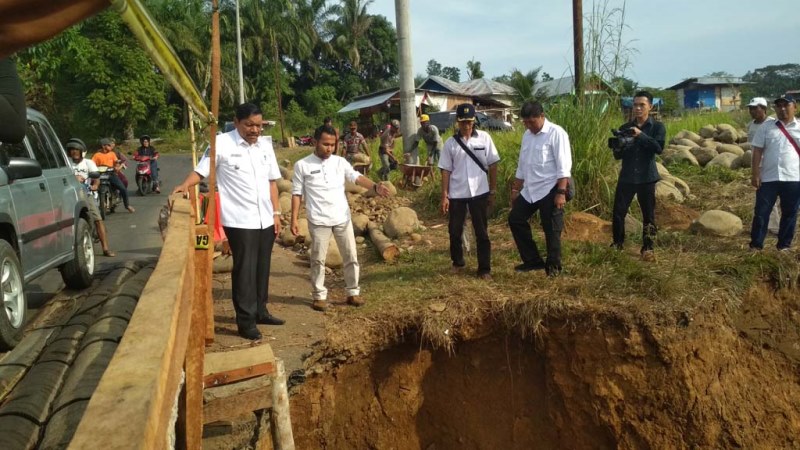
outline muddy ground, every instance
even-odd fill
[[[767,279],[750,288],[739,303],[714,303],[677,314],[662,315],[620,310],[567,309],[545,315],[535,327],[523,326],[491,312],[449,331],[458,336],[452,348],[433,347],[423,335],[419,316],[409,310],[409,317],[395,327],[366,326],[368,319],[342,304],[324,315],[310,309],[307,263],[292,250],[275,247],[270,311],[288,320],[286,327],[260,327],[265,339],[293,372],[291,406],[295,440],[299,449],[434,449],[755,448],[774,449],[800,448],[800,303],[795,282],[780,288]],[[251,345],[236,336],[227,274],[216,274],[214,291],[218,338],[211,352]],[[256,415],[239,418],[229,430],[204,440],[204,449],[255,448]],[[660,213],[677,230],[684,229],[697,214],[689,208],[675,206]],[[344,300],[341,276],[332,275],[331,300]],[[429,233],[436,251],[445,251],[445,229]],[[597,234],[573,226],[565,235],[578,241]],[[361,272],[369,279],[369,264]],[[432,231],[436,223],[426,223]]]

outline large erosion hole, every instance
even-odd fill
[[[779,352],[761,348],[718,320],[696,320],[689,326],[650,328],[619,323],[580,326],[551,322],[536,340],[524,339],[512,330],[496,330],[482,337],[459,343],[454,354],[426,349],[417,343],[406,342],[363,359],[333,368],[299,386],[292,398],[292,418],[298,448],[350,449],[437,449],[752,448],[799,448],[800,440],[800,386],[796,364]]]

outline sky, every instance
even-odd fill
[[[721,71],[737,76],[765,66],[800,62],[800,36],[798,0],[744,1],[738,0],[596,0],[612,9],[625,5],[625,28],[622,39],[633,52],[625,76],[646,87],[667,88],[687,78],[698,77]],[[444,66],[455,66],[461,70],[461,81],[466,80],[466,62],[474,58],[488,77],[501,76],[516,68],[523,72],[540,67],[554,78],[571,75],[573,63],[572,22],[572,1],[565,0],[409,0],[413,66],[414,74],[425,74],[428,60],[435,59]],[[369,13],[383,15],[395,24],[395,0],[375,0],[368,8]],[[584,17],[592,12],[595,0],[583,0]],[[585,20],[584,33],[588,32]]]

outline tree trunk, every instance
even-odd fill
[[[397,246],[383,233],[378,225],[371,223],[369,225],[369,237],[373,244],[378,250],[382,257],[386,261],[393,261],[395,257],[399,254],[399,250]]]
[[[284,116],[282,106],[282,102],[280,78],[279,61],[278,47],[274,32],[273,30],[270,30],[270,37],[272,41],[275,73],[276,96],[279,115],[279,122],[281,133],[281,143],[288,146],[288,143],[286,139],[285,132]]]

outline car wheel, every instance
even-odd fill
[[[2,299],[2,311],[0,311],[0,349],[11,350],[19,341],[21,331],[26,321],[27,309],[27,302],[25,294],[21,265],[15,251],[11,245],[4,240],[0,240],[0,295]]]
[[[102,219],[105,220],[106,218],[107,199],[107,195],[108,191],[106,187],[101,186],[98,193],[98,206],[100,213]]]
[[[69,288],[76,289],[83,289],[90,286],[95,267],[94,242],[89,224],[82,217],[77,223],[75,240],[73,252],[73,259],[61,266],[60,271],[64,282]]]

